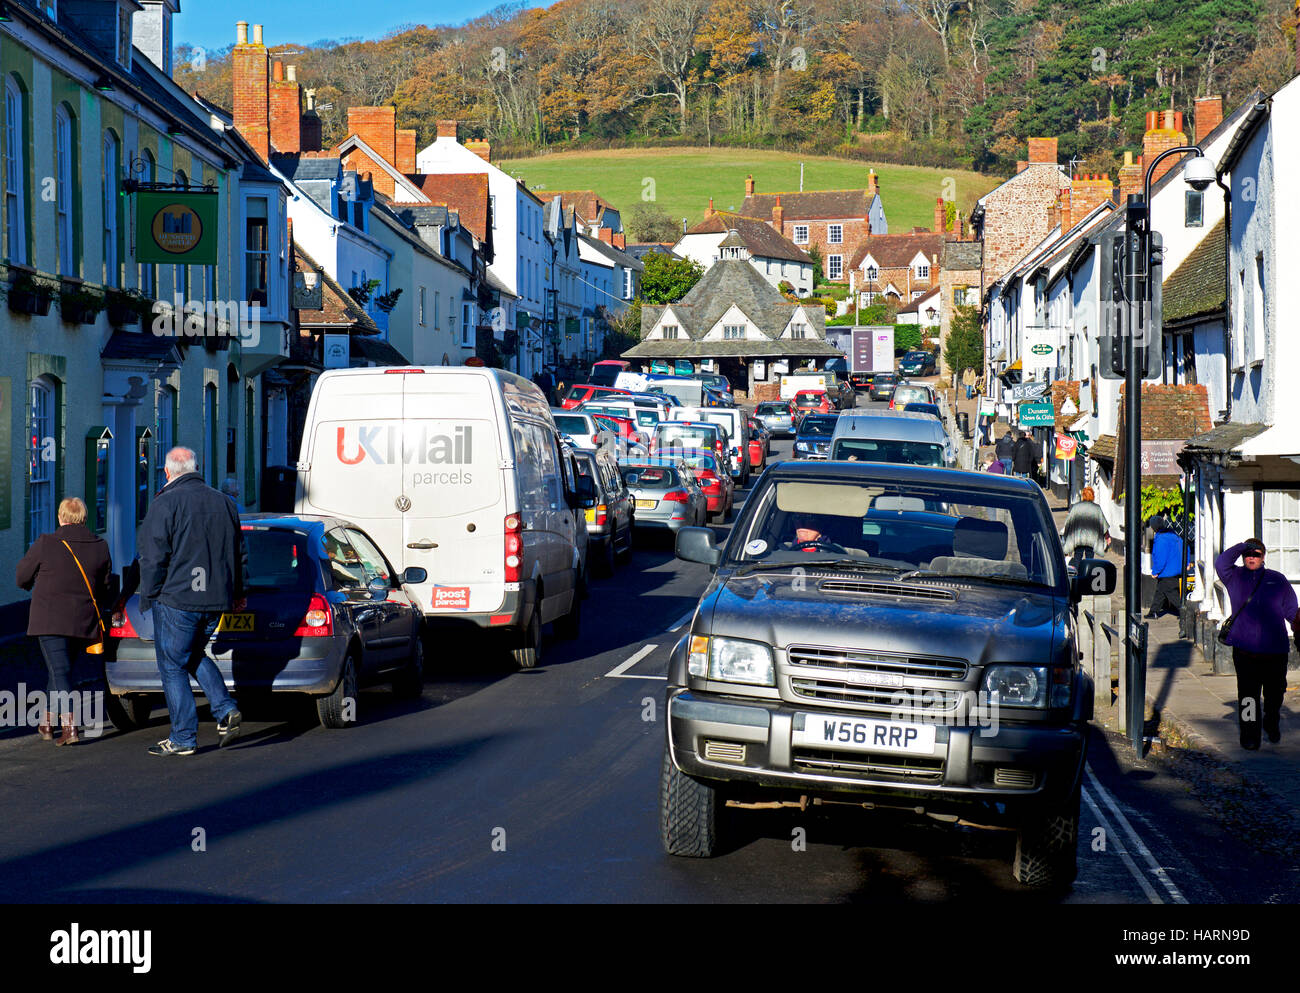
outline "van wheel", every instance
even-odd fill
[[[541,649],[541,627],[539,611],[539,606],[535,605],[530,617],[528,624],[519,636],[520,640],[511,651],[511,656],[519,669],[533,669],[540,663]]]
[[[720,820],[726,802],[717,789],[692,778],[676,768],[666,745],[661,766],[660,802],[660,821],[661,841],[666,854],[684,857],[711,858],[718,849]]]
[[[345,658],[338,682],[333,692],[326,696],[317,697],[315,702],[319,719],[322,726],[328,729],[341,729],[353,726],[356,722],[356,710],[358,690],[356,668],[356,649],[351,649]]]
[[[115,696],[109,693],[106,698],[105,709],[110,720],[116,729],[124,733],[140,729],[148,724],[153,710],[153,699],[146,695]]]
[[[423,651],[423,639],[418,634],[413,640],[413,647],[410,659],[406,667],[397,674],[393,680],[391,686],[394,695],[403,699],[416,699],[422,695],[424,680]]]
[[[1013,876],[1020,885],[1036,889],[1061,889],[1073,882],[1077,874],[1077,840],[1080,811],[1080,789],[1076,788],[1073,796],[1057,809],[1032,814],[1019,828],[1013,866]]]

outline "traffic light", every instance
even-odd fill
[[[1101,377],[1107,379],[1124,379],[1124,345],[1123,328],[1128,316],[1125,302],[1124,285],[1125,234],[1102,234],[1098,243],[1100,250],[1099,270],[1101,286],[1098,337],[1099,345],[1098,370]]]

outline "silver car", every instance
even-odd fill
[[[760,422],[775,436],[792,436],[794,432],[793,417],[788,402],[778,402],[769,401],[758,404],[753,417]]]
[[[673,458],[652,458],[624,464],[621,468],[623,479],[635,502],[635,525],[641,527],[666,528],[674,532],[683,527],[700,526],[706,522],[708,514],[707,499],[693,471],[683,461]]]

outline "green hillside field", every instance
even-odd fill
[[[702,219],[710,196],[717,210],[738,209],[743,201],[746,175],[753,174],[758,194],[799,190],[800,162],[804,165],[804,190],[865,189],[869,168],[877,172],[890,232],[903,233],[914,227],[932,228],[936,196],[955,197],[967,219],[974,201],[1003,180],[974,172],[872,163],[767,150],[665,147],[555,153],[527,159],[504,160],[496,164],[515,177],[522,177],[529,189],[545,200],[548,190],[592,190],[622,211],[626,222],[629,211],[643,201],[655,201],[676,218],[686,217],[691,225]]]

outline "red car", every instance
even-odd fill
[[[749,460],[751,466],[755,471],[764,467],[770,444],[770,433],[762,424],[751,417],[747,419],[750,433],[749,450]]]
[[[579,384],[570,388],[561,403],[563,409],[572,410],[582,403],[595,397],[622,396],[628,396],[628,391],[594,384]]]
[[[791,405],[797,420],[801,420],[806,414],[815,413],[828,414],[835,410],[825,390],[799,390],[794,397]]]

